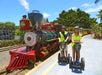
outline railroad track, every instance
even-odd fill
[[[6,69],[6,66],[2,65],[0,65],[0,75],[4,73],[5,73]]]
[[[25,75],[25,73],[26,73],[31,69],[18,69],[14,70],[9,73],[7,73],[6,69],[6,65],[2,65],[4,66],[0,66],[0,75]],[[34,67],[38,66],[42,61],[37,61],[34,65]]]
[[[3,56],[2,55],[0,59],[2,62],[1,62],[0,67],[0,75],[6,75],[6,68],[8,65],[9,64],[5,64],[6,60],[5,62],[3,61],[2,60],[2,56],[3,58],[3,60],[5,60],[9,57],[8,56],[9,54],[6,55],[3,53],[5,53],[5,50],[7,54],[8,52],[7,51],[15,49],[19,48],[18,47],[18,45],[15,45],[13,46],[4,47],[0,48],[0,54],[3,55],[4,54],[4,56]],[[26,45],[22,45],[19,47],[24,47]],[[12,75],[16,75],[14,74],[9,74]],[[4,64],[2,63],[4,62]],[[5,58],[6,56],[6,59]],[[8,75],[8,74],[7,73],[7,75]]]
[[[8,51],[13,49],[18,48],[18,45],[13,45],[15,46],[11,46],[0,48],[0,52]],[[26,45],[22,45],[19,47],[24,47]]]
[[[7,63],[6,64],[4,63],[4,66],[3,63],[0,64],[0,75],[25,75],[25,73],[26,73],[31,70],[30,69],[18,69],[11,71],[10,73],[7,73],[6,68],[8,66],[8,63]],[[8,58],[8,54],[7,54],[8,52],[7,51],[17,48],[19,46],[15,45],[15,46],[9,46],[9,47],[0,48],[0,51],[2,53],[2,56],[4,53],[7,54],[7,55],[3,55]],[[54,54],[52,54],[43,60],[39,60],[37,62],[35,62],[35,64],[34,64],[34,68],[51,56],[50,56]],[[25,45],[23,45],[19,47],[24,47]],[[7,60],[4,60],[3,62],[7,61]],[[3,58],[5,58],[3,57]],[[5,52],[6,52],[6,53]],[[1,60],[2,61],[2,60]],[[2,66],[1,66],[2,65]]]
[[[18,69],[14,70],[9,73],[7,73],[6,69],[7,65],[2,65],[4,66],[0,66],[0,75],[25,75],[27,72],[31,70],[32,69]],[[36,67],[48,58],[54,54],[51,55],[43,60],[39,60],[35,62],[34,67],[35,68]]]

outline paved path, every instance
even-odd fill
[[[85,71],[81,71],[77,69],[73,71],[70,69],[69,70],[69,65],[67,64],[59,65],[57,61],[58,61],[57,58],[59,52],[58,52],[46,60],[37,67],[28,72],[26,75],[102,75],[102,65],[101,67],[102,63],[102,40],[91,39],[93,38],[89,35],[88,35],[84,37],[83,40],[81,51],[81,57],[84,57],[85,59]],[[71,55],[71,47],[69,47],[69,51]]]

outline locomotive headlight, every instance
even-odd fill
[[[26,32],[24,36],[24,40],[27,46],[33,46],[36,42],[36,34],[33,32]]]
[[[31,41],[31,37],[29,35],[27,38],[27,41]]]

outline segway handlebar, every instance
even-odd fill
[[[82,43],[84,42],[78,41],[74,41],[74,43]]]

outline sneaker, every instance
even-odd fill
[[[80,61],[77,61],[77,64],[80,65]]]
[[[74,65],[76,61],[74,60],[72,62]]]

